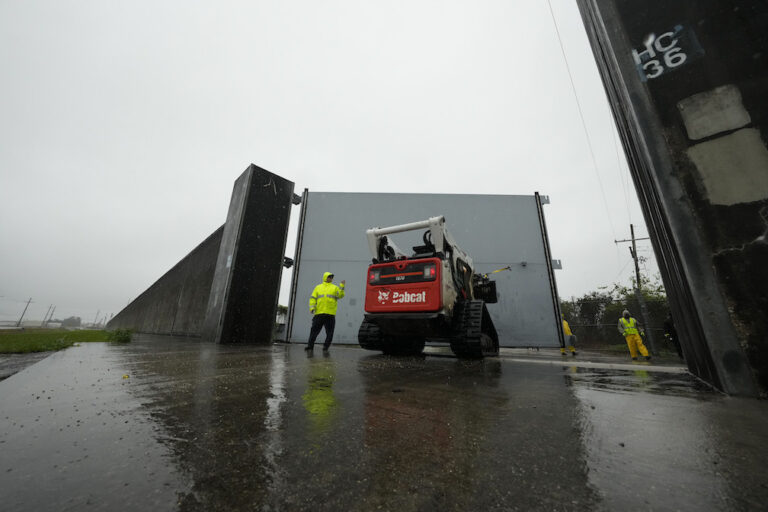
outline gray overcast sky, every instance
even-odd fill
[[[42,318],[50,304],[57,304],[56,317],[75,315],[92,322],[98,311],[115,314],[224,222],[234,179],[252,162],[295,182],[298,190],[518,194],[546,193],[553,203],[545,207],[554,257],[564,262],[557,276],[561,297],[577,295],[617,281],[627,282],[634,269],[626,245],[617,247],[612,240],[628,237],[630,221],[646,232],[575,0],[551,0],[593,148],[597,168],[593,163],[547,1],[241,1],[0,1],[0,321],[17,319],[28,296],[34,299],[26,318]],[[652,257],[647,241],[640,254]],[[293,253],[293,229],[287,253]]]

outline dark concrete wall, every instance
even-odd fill
[[[692,2],[609,0],[579,0],[579,5],[624,144],[636,186],[659,261],[687,361],[693,372],[730,393],[749,395],[768,394],[768,243],[768,94],[768,3],[754,0],[699,0]]]
[[[226,224],[224,230],[207,310],[204,330],[206,338],[221,343],[271,343],[276,318],[278,297],[294,187],[293,183],[252,164],[235,183]]]
[[[138,332],[192,336],[201,336],[203,323],[205,316],[218,253],[224,229],[223,225],[211,235],[113,318],[108,325],[108,329],[131,328]]]

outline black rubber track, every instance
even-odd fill
[[[451,349],[458,358],[470,358],[477,359],[486,356],[493,356],[498,355],[498,340],[488,312],[482,300],[470,300],[458,304],[454,313],[456,322],[454,326],[455,335],[451,342]]]
[[[358,332],[358,342],[363,349],[381,351],[384,349],[382,336],[379,327],[375,324],[366,320],[364,320]]]

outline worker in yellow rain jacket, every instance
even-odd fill
[[[647,360],[651,360],[651,357],[643,343],[640,333],[643,333],[640,325],[635,318],[631,317],[628,310],[624,310],[621,317],[618,322],[618,331],[625,337],[630,353],[632,360],[637,360],[637,351]]]
[[[577,338],[572,332],[563,314],[561,314],[562,326],[566,344],[567,344],[568,348],[573,356],[576,356],[577,354],[575,347]],[[566,351],[565,347],[561,347],[561,354],[566,356]]]
[[[312,352],[316,339],[323,327],[325,327],[326,337],[323,350],[327,352],[331,344],[335,326],[335,318],[338,300],[344,297],[345,281],[341,281],[339,287],[332,283],[334,276],[331,272],[325,272],[323,276],[323,282],[315,287],[309,301],[310,314],[314,314],[307,347],[304,349]]]

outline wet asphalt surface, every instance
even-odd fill
[[[0,382],[0,510],[397,510],[759,510],[768,502],[768,402],[722,396],[686,373],[658,372],[648,365],[630,369],[579,367],[578,363],[538,364],[504,356],[482,361],[462,361],[449,357],[394,358],[349,347],[334,347],[326,358],[318,348],[308,358],[300,345],[221,346],[171,338],[145,336],[127,345],[88,343],[56,353]]]
[[[39,352],[35,353],[13,354],[0,354],[0,380],[3,380],[11,376],[29,366],[43,359],[47,358],[50,354],[49,352]]]

